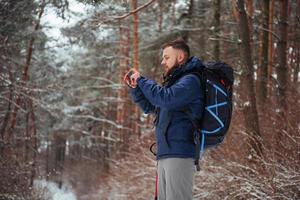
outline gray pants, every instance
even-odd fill
[[[158,200],[193,200],[193,189],[195,169],[194,160],[193,158],[166,158],[158,160],[158,167],[157,165],[158,171]]]

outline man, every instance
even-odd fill
[[[161,64],[164,68],[164,79],[161,87],[153,81],[141,76],[137,70],[132,69],[125,75],[124,80],[131,87],[130,92],[134,102],[138,104],[145,113],[153,113],[157,115],[155,120],[156,132],[157,153],[158,193],[158,200],[189,200],[193,198],[193,186],[195,169],[194,162],[196,150],[194,140],[194,126],[186,112],[188,108],[194,121],[200,121],[203,108],[203,97],[201,83],[198,77],[190,72],[198,70],[203,67],[202,63],[197,57],[190,57],[190,51],[188,46],[183,40],[179,39],[174,41],[167,43],[162,46],[163,52],[163,56]]]

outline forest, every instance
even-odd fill
[[[155,140],[154,115],[144,114],[138,106],[132,102],[127,86],[123,81],[124,74],[131,68],[138,69],[143,76],[161,83],[163,70],[161,65],[162,53],[161,44],[182,37],[191,48],[191,54],[205,61],[223,61],[233,67],[235,80],[233,90],[233,113],[229,131],[223,143],[217,147],[206,151],[200,162],[201,171],[196,173],[194,188],[194,199],[209,200],[237,199],[292,200],[300,199],[300,19],[300,0],[113,0],[0,0],[0,200],[30,200],[85,200],[154,199],[156,171],[156,159],[148,149]]]

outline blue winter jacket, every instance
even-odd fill
[[[159,110],[158,117],[156,124],[157,159],[173,157],[190,158],[195,158],[194,127],[189,117],[184,110],[189,109],[192,114],[193,120],[200,121],[203,108],[203,94],[199,78],[193,74],[188,74],[183,76],[170,85],[163,87],[159,85],[155,82],[144,77],[139,77],[137,81],[138,85],[136,88],[130,90],[134,102],[138,104],[146,114],[149,113],[155,113],[156,110]],[[178,67],[173,70],[170,76],[175,78],[180,76],[185,73],[200,69],[203,67],[201,60],[195,57],[191,57],[186,64]]]

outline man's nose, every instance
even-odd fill
[[[163,61],[162,59],[161,65],[165,65],[164,59]]]

